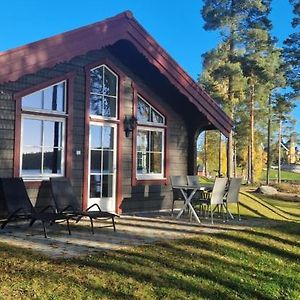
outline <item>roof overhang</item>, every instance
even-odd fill
[[[233,125],[232,121],[219,106],[158,44],[135,19],[131,12],[127,11],[116,16],[103,21],[45,39],[11,50],[4,52],[0,52],[0,83],[15,81],[24,75],[34,73],[43,68],[48,68],[71,59],[76,56],[85,54],[91,50],[100,49],[112,45],[121,40],[129,40],[147,59],[153,65],[198,109],[207,119],[210,124],[227,136],[231,130]]]

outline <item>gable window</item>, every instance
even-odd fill
[[[165,117],[159,112],[143,98],[138,95],[137,106],[137,120],[138,124],[137,129],[136,152],[136,175],[137,179],[164,179],[164,162],[165,156],[164,152],[165,138]]]
[[[118,76],[105,65],[100,66],[95,68],[90,71],[90,116],[96,117],[114,119],[117,117],[117,114]]]
[[[42,179],[57,176],[64,176],[65,139],[66,107],[66,82],[63,81],[46,88],[27,95],[21,98],[22,117],[21,126],[21,176],[26,179]]]

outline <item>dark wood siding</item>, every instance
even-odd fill
[[[11,177],[13,173],[14,136],[14,131],[15,109],[15,104],[12,97],[12,94],[0,88],[0,177]]]
[[[147,83],[133,74],[130,70],[121,65],[116,59],[114,62],[127,76],[125,83],[126,87],[125,89],[126,93],[125,97],[124,112],[125,115],[131,115],[133,110],[133,94],[132,83],[137,84],[141,90],[151,97],[156,102],[168,113],[169,117],[167,121],[169,138],[168,140],[169,160],[169,171],[170,175],[187,175],[187,148],[188,142],[186,125],[180,115],[176,114],[170,105],[166,104],[166,101],[155,94],[147,87]],[[122,212],[150,211],[170,209],[171,205],[171,200],[172,194],[170,185],[160,184],[149,184],[145,183],[132,186],[132,134],[129,138],[125,138],[123,145],[123,179],[122,183],[123,195],[123,201],[121,206]],[[152,102],[151,104],[155,106]]]

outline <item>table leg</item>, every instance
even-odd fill
[[[202,223],[201,222],[192,205],[191,206],[191,201],[197,190],[198,189],[193,190],[191,194],[190,194],[188,198],[187,195],[183,190],[184,189],[180,189],[181,192],[185,200],[185,203],[183,207],[180,211],[176,218],[177,219],[179,219],[181,215],[182,215],[184,211],[187,207],[187,206],[189,207],[192,214],[196,219],[198,223]]]

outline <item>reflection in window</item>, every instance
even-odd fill
[[[159,112],[144,99],[142,97],[138,96],[137,111],[137,119],[139,123],[148,123],[159,124],[163,124],[165,123],[164,118]]]
[[[37,91],[22,98],[22,109],[30,109],[45,110],[50,111],[65,112],[65,82],[61,82],[45,89]]]
[[[103,65],[94,69],[90,71],[90,114],[104,117],[109,118],[115,118],[117,113],[116,109],[117,105],[117,92],[118,80],[117,75],[113,73],[110,69]]]
[[[158,179],[163,177],[164,169],[163,171],[164,161],[164,136],[165,130],[163,126],[165,123],[165,117],[160,113],[142,97],[138,96],[137,111],[137,118],[138,122],[137,133],[137,146],[136,151],[137,155],[136,159],[137,165],[136,171],[138,179]],[[144,124],[148,127],[142,125]]]
[[[163,132],[143,129],[138,129],[137,136],[137,174],[162,174],[163,150]]]
[[[64,127],[66,115],[66,82],[63,81],[25,96],[21,100],[22,114],[21,133],[21,168],[20,172],[22,177],[33,179],[47,178],[53,176],[63,175],[64,169]]]
[[[93,198],[112,197],[113,188],[114,166],[114,128],[110,126],[91,125],[90,128],[90,193],[90,197]]]
[[[22,122],[23,133],[22,138],[22,164],[21,175],[29,177],[42,176],[46,174],[62,174],[63,147],[62,143],[63,127],[63,121],[45,120],[40,120],[32,119],[29,117],[25,117]]]

